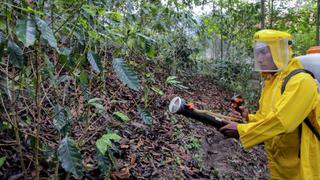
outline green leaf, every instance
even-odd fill
[[[118,112],[114,112],[113,115],[114,115],[119,119],[125,122],[128,121],[129,121],[129,117],[121,112],[117,111]]]
[[[73,174],[76,178],[81,179],[83,175],[82,170],[82,158],[78,148],[76,146],[75,142],[71,139],[69,137],[65,137],[60,143],[59,145],[58,152],[58,157],[61,164],[65,171],[66,171]]]
[[[93,106],[96,108],[96,109],[104,111],[105,109],[103,105],[99,103],[93,103],[95,102],[89,104]]]
[[[93,17],[96,15],[97,9],[95,6],[91,5],[84,5],[83,4],[82,9],[85,11]]]
[[[88,75],[83,69],[80,73],[79,77],[80,85],[83,86],[88,86],[89,80],[88,79]]]
[[[45,21],[39,18],[36,18],[36,21],[37,25],[41,32],[41,38],[47,41],[51,47],[56,48],[54,49],[58,50],[57,43],[56,39],[52,31],[52,30]]]
[[[36,27],[35,23],[32,19],[28,17],[29,18],[19,19],[18,18],[17,23],[16,32],[17,36],[20,41],[23,42],[24,46],[29,47],[27,46],[33,45],[36,39]]]
[[[150,125],[152,125],[153,121],[153,119],[150,113],[145,110],[144,110],[139,107],[138,106],[138,111],[141,117],[145,124]]]
[[[64,67],[69,71],[71,71],[75,68],[75,64],[72,61],[70,57],[71,55],[71,49],[67,48],[61,48],[59,52],[59,60]]]
[[[122,82],[123,84],[128,85],[128,87],[134,90],[138,91],[140,86],[139,84],[139,80],[136,72],[131,69],[128,64],[127,64],[120,58],[115,58],[113,61],[113,68],[115,71],[118,77]]]
[[[151,87],[151,89],[161,96],[165,95],[164,94],[164,92],[160,89],[156,87],[152,86],[154,87]]]
[[[27,12],[32,13],[43,16],[46,15],[40,11],[38,11],[34,9],[32,9],[29,5],[26,9]]]
[[[0,169],[2,167],[6,160],[6,156],[2,157],[0,159]]]
[[[0,30],[1,30],[5,31],[6,29],[6,17],[2,15],[0,15]]]
[[[178,81],[176,76],[169,76],[166,80],[166,82],[165,83],[169,85],[172,85],[180,89],[188,89],[188,87],[182,85],[182,82]]]
[[[20,48],[16,43],[10,40],[9,39],[7,46],[8,46],[9,54],[9,63],[16,66],[16,67],[20,68],[22,66],[23,62],[22,50]]]
[[[112,146],[112,144],[111,140],[118,140],[122,138],[118,135],[114,133],[107,133],[109,134],[105,134],[100,138],[96,141],[96,146],[98,150],[99,150],[102,155],[105,155],[106,151]]]
[[[112,142],[108,139],[101,138],[96,141],[96,146],[99,151],[102,155],[105,155],[105,153],[108,149],[108,148],[112,146]]]
[[[89,104],[97,102],[100,102],[104,100],[100,98],[93,98],[89,100],[88,101]]]
[[[88,103],[90,105],[95,107],[98,111],[98,112],[102,112],[105,111],[105,107],[102,105],[103,101],[103,99],[99,98],[93,98],[89,100]]]
[[[102,68],[101,62],[99,56],[95,53],[91,51],[90,50],[87,54],[87,58],[91,66],[96,73],[100,73],[100,72]]]
[[[119,22],[124,19],[123,18],[122,14],[120,14],[120,13],[116,11],[117,12],[110,12],[109,14],[109,18],[114,21]]]
[[[66,118],[64,112],[64,110],[59,104],[55,106],[54,110],[56,115],[55,116],[53,122],[56,129],[60,132],[61,132],[61,131],[66,125],[66,120],[65,120]]]
[[[54,74],[55,70],[55,68],[54,64],[50,61],[49,57],[45,54],[44,57],[44,64],[43,71],[44,79],[48,79],[47,78],[51,80],[54,80],[55,78]]]
[[[122,137],[115,133],[109,133],[102,136],[107,139],[117,140],[120,140],[121,138]]]
[[[4,54],[2,53],[4,53],[5,41],[5,36],[0,30],[0,62],[1,60],[1,59]]]

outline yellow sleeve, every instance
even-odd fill
[[[317,93],[317,87],[314,81],[310,76],[303,73],[300,73],[291,78],[287,85],[284,93],[279,98],[275,105],[275,110],[271,112],[267,115],[261,120],[256,122],[245,124],[239,124],[237,127],[240,136],[240,140],[244,147],[247,148],[254,146],[282,133],[286,133],[291,132],[299,126],[311,111],[314,106],[314,103],[316,103]]]
[[[256,122],[262,119],[263,117],[260,111],[259,110],[254,114],[249,114],[248,117],[248,121],[249,123],[254,122]]]

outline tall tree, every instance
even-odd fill
[[[273,21],[274,7],[274,0],[269,0],[269,4],[270,14],[270,28],[274,27],[273,26]]]
[[[265,0],[261,0],[261,28],[264,29],[265,25]]]
[[[320,0],[317,0],[317,9],[316,24],[316,44],[318,47],[319,43],[319,20],[320,6]]]

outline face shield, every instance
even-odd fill
[[[288,40],[286,39],[275,39],[277,40],[263,41],[255,41],[254,44],[254,70],[260,72],[277,72],[281,71],[287,66],[289,59],[289,53]]]

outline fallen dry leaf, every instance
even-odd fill
[[[140,148],[144,143],[144,141],[140,138],[137,145],[137,148]]]
[[[130,178],[130,174],[129,169],[127,166],[126,168],[122,168],[120,171],[112,172],[112,175],[114,179],[118,179],[116,178],[123,179],[128,179]]]
[[[136,158],[137,158],[135,154],[131,154],[130,157],[130,165],[131,165],[135,164],[136,160]]]
[[[119,148],[124,149],[128,149],[130,146],[126,144],[123,144],[119,146],[121,147]]]

